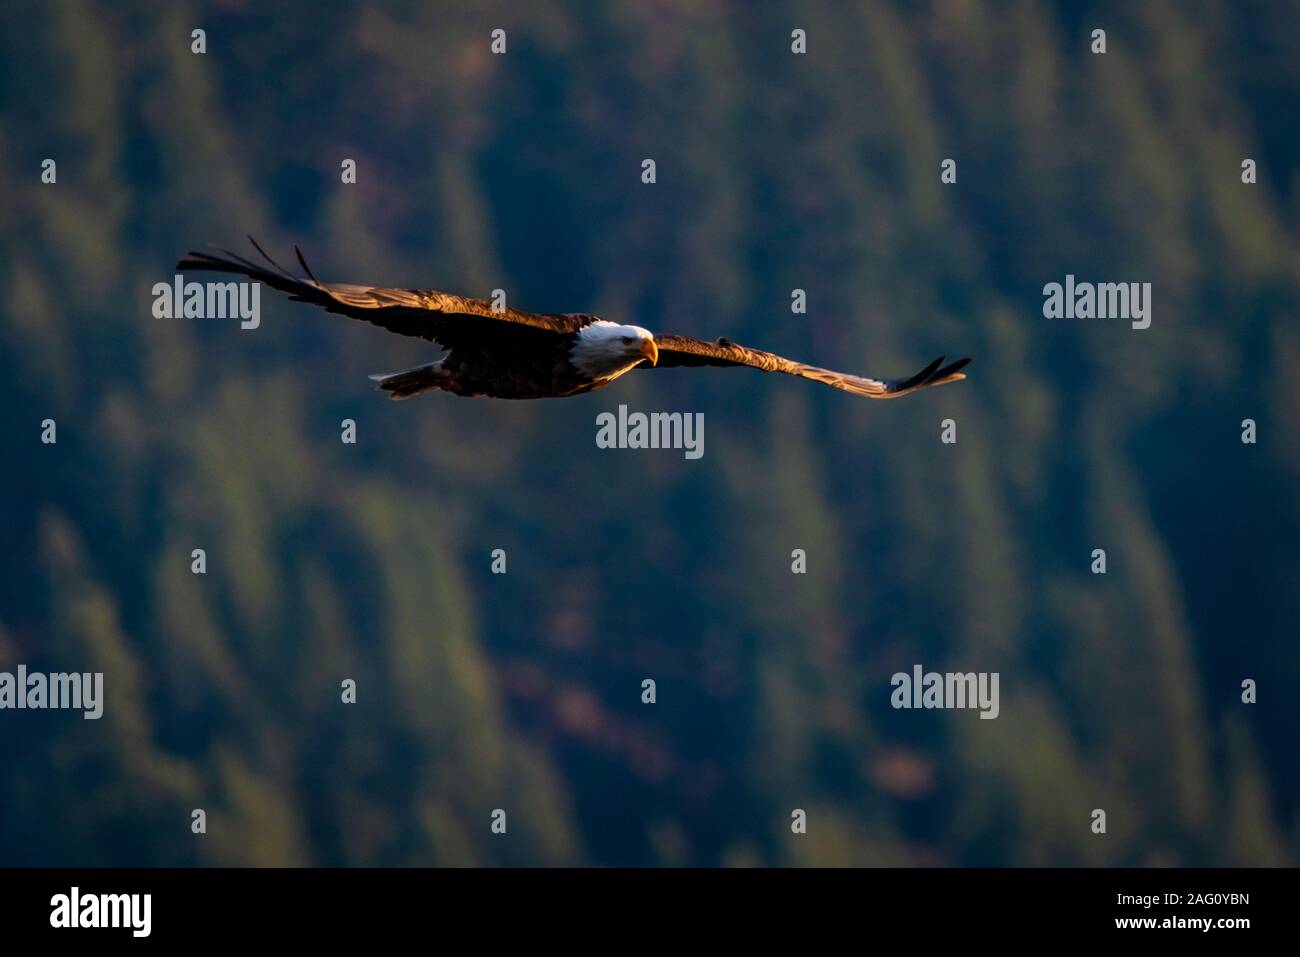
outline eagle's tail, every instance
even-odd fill
[[[434,390],[442,387],[444,376],[442,369],[442,360],[394,373],[372,375],[368,377],[377,382],[380,389],[389,393],[391,398],[395,400],[408,398],[426,391]]]

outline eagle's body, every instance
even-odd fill
[[[436,389],[460,395],[518,399],[567,397],[601,389],[636,367],[744,366],[808,378],[852,393],[877,398],[893,398],[921,388],[962,380],[966,358],[941,369],[942,357],[916,375],[903,380],[884,380],[851,375],[796,362],[774,354],[745,348],[721,339],[713,343],[678,335],[655,335],[639,326],[621,325],[589,314],[540,314],[496,307],[489,302],[438,292],[318,282],[298,254],[307,278],[294,277],[274,263],[254,241],[271,269],[220,249],[221,255],[193,252],[180,260],[177,269],[238,273],[288,293],[292,298],[370,322],[397,333],[437,342],[446,352],[440,360],[398,373],[372,376],[394,399]]]
[[[396,398],[404,398],[433,388],[464,396],[488,396],[511,399],[528,399],[572,396],[602,388],[646,359],[645,342],[654,342],[651,333],[638,327],[620,326],[594,316],[571,316],[563,318],[588,322],[573,332],[544,332],[531,327],[507,325],[479,341],[459,344],[436,362],[395,374],[371,376]],[[636,339],[639,351],[629,356],[625,339]]]

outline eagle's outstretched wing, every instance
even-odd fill
[[[695,366],[746,366],[768,372],[779,372],[809,379],[859,395],[875,398],[895,398],[920,389],[954,382],[966,378],[961,371],[971,360],[967,357],[942,367],[943,357],[936,359],[918,373],[905,379],[880,379],[858,376],[800,363],[772,353],[747,348],[723,339],[711,342],[675,335],[655,335],[659,353],[657,368]]]
[[[250,235],[250,241],[267,263],[265,267],[214,245],[213,252],[192,251],[178,261],[177,269],[185,271],[208,271],[241,274],[289,294],[291,299],[312,303],[333,312],[369,322],[395,333],[430,340],[449,348],[467,336],[482,335],[491,324],[502,323],[557,334],[574,333],[598,317],[583,315],[558,315],[531,313],[511,308],[497,309],[491,302],[432,291],[320,282],[316,279],[295,245],[294,250],[307,277],[294,277],[275,262]]]

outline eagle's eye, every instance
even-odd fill
[[[622,341],[626,344],[630,344],[634,342],[634,337],[630,336],[623,336]]]

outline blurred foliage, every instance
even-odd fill
[[[104,670],[108,705],[100,722],[58,712],[0,713],[0,864],[1296,864],[1300,654],[1289,630],[1300,612],[1299,231],[1300,3],[1094,3],[433,3],[269,5],[231,0],[211,5],[18,1],[0,11],[0,404],[4,443],[0,669]],[[150,289],[185,251],[209,241],[237,247],[249,231],[279,251],[298,241],[322,277],[484,294],[500,286],[524,309],[599,312],[657,330],[730,337],[839,368],[897,375],[941,353],[976,357],[967,383],[887,405],[742,371],[637,373],[593,397],[521,404],[431,396],[396,405],[377,396],[364,376],[426,361],[429,347],[265,294],[261,327],[152,318]],[[616,405],[706,413],[705,458],[596,449],[595,414]],[[932,669],[1000,671],[1002,716],[891,710],[889,675],[919,662]],[[1154,283],[1153,326],[1043,320],[1041,288],[1065,276]],[[791,288],[808,289],[809,315],[789,314]],[[1108,549],[1109,574],[1088,573],[1092,548]],[[495,807],[509,811],[507,839],[488,831]],[[958,158],[958,185],[940,185],[939,163]],[[1108,809],[1108,835],[1089,832],[1091,808]],[[810,812],[806,837],[789,833],[793,807]],[[356,418],[360,443],[340,444],[339,421]],[[959,421],[959,444],[938,443],[944,417]],[[809,55],[790,54],[792,28],[808,30]],[[508,575],[489,574],[491,549],[507,549]],[[790,575],[791,549],[807,549],[809,574]],[[1259,421],[1259,445],[1239,443],[1244,417]],[[45,417],[58,420],[58,445],[37,443]],[[193,807],[208,810],[208,835],[190,835]],[[1260,682],[1259,704],[1240,703],[1242,678]],[[58,185],[39,184],[43,158],[58,160]],[[357,159],[358,184],[339,184],[342,158]],[[208,550],[208,575],[189,573],[194,547]],[[1108,30],[1108,54],[1087,52],[1096,26]],[[508,54],[488,53],[495,27],[508,30]],[[358,681],[358,704],[340,705],[342,679]],[[1240,183],[1245,156],[1259,162],[1259,184]],[[658,184],[640,183],[642,158],[657,159]],[[190,53],[192,28],[207,29],[207,55]],[[658,704],[639,702],[645,676],[658,680]]]

